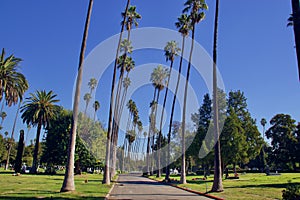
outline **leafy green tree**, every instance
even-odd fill
[[[248,146],[247,144],[245,130],[243,129],[241,120],[238,117],[236,113],[232,107],[230,107],[229,111],[229,115],[226,119],[220,138],[221,148],[223,163],[225,167],[229,164],[233,164],[235,170],[236,164],[241,163],[246,163],[249,161],[247,152],[248,150]]]
[[[182,184],[186,184],[185,159],[185,150],[186,152],[185,145],[185,139],[184,135],[185,133],[186,113],[186,106],[188,94],[188,86],[190,74],[191,65],[193,52],[194,45],[195,33],[196,24],[197,24],[204,19],[205,15],[203,11],[204,10],[208,9],[207,4],[206,6],[205,0],[187,0],[185,4],[184,5],[186,6],[183,11],[184,12],[190,12],[189,17],[191,18],[192,34],[192,42],[190,51],[189,60],[186,77],[184,93],[184,98],[182,116],[182,164],[181,168],[183,169],[181,173],[180,183]]]
[[[72,120],[72,112],[61,108],[58,114],[55,118],[50,121],[51,126],[48,126],[46,129],[45,147],[44,147],[42,156],[41,160],[49,166],[58,165],[65,165],[67,162],[67,158],[68,142],[70,138],[70,134],[69,136]],[[94,165],[96,161],[96,157],[92,155],[97,155],[96,151],[89,152],[94,149],[88,149],[85,143],[79,135],[76,140],[75,161],[81,161],[76,163],[80,164],[79,169],[85,169]],[[90,120],[88,125],[94,128],[98,133],[100,128],[97,124],[93,125],[94,123],[96,123]],[[79,118],[79,128],[76,130],[80,131],[84,125],[80,124],[86,122],[81,120],[82,114]],[[104,133],[98,137],[100,137],[105,141]],[[90,135],[96,140],[97,136]],[[102,148],[102,152],[104,153],[104,148]],[[104,154],[101,158],[104,159]],[[90,144],[91,147],[94,144]]]
[[[44,90],[40,91],[36,91],[36,93],[30,93],[30,97],[26,98],[26,100],[21,108],[22,117],[24,123],[32,125],[33,127],[37,126],[37,131],[35,147],[33,158],[33,162],[31,170],[31,173],[37,173],[38,161],[38,156],[40,136],[41,131],[42,127],[46,127],[49,126],[50,120],[55,117],[59,107],[55,104],[60,100],[55,99],[57,95],[55,94],[51,91],[47,92]]]
[[[82,80],[83,67],[87,39],[89,26],[90,22],[93,4],[93,0],[90,0],[89,3],[87,15],[85,25],[82,42],[79,60],[78,73],[76,83],[76,88],[74,97],[73,112],[73,118],[70,133],[70,138],[68,148],[68,157],[65,174],[64,180],[62,185],[61,192],[73,191],[75,190],[74,175],[74,166],[76,138],[77,126],[79,110],[80,97],[80,93]]]
[[[208,94],[204,94],[203,102],[197,113],[193,114],[192,116],[193,120],[196,125],[197,129],[194,139],[187,151],[187,157],[192,157],[192,159],[198,162],[202,161],[202,163],[206,163],[207,168],[207,164],[205,158],[203,158],[199,159],[199,156],[202,156],[200,151],[201,147],[204,151],[205,149],[205,154],[209,153],[207,148],[209,144],[206,144],[204,141],[208,131],[210,123],[212,122],[212,101]]]
[[[246,136],[247,146],[248,144],[248,150],[247,154],[249,160],[254,159],[260,152],[263,144],[263,140],[259,131],[256,125],[256,120],[252,119],[251,115],[248,110],[247,105],[247,99],[244,94],[244,93],[239,90],[237,91],[233,91],[229,92],[228,105],[228,111],[229,111],[231,107],[241,122],[242,123],[242,127]]]
[[[292,116],[285,114],[276,114],[270,121],[271,126],[266,132],[267,139],[271,139],[273,161],[276,166],[283,169],[296,169],[296,144],[298,143],[296,135],[296,128],[295,120],[290,117]]]

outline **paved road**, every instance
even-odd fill
[[[115,185],[108,198],[109,200],[118,199],[129,200],[133,199],[144,200],[151,200],[149,199],[162,200],[166,199],[169,200],[178,200],[182,199],[187,200],[205,200],[209,199],[209,198],[192,193],[170,186],[142,177],[140,174],[123,174],[118,176],[119,177]]]

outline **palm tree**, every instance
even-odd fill
[[[123,19],[124,17],[123,24],[125,25],[128,32],[127,39],[121,42],[120,47],[121,53],[123,50],[123,55],[119,57],[118,62],[120,70],[120,75],[117,90],[116,96],[115,111],[114,115],[115,121],[113,124],[112,135],[113,146],[112,151],[113,149],[112,158],[112,171],[111,175],[114,176],[115,174],[116,158],[116,154],[117,148],[116,150],[118,135],[119,128],[118,126],[122,113],[122,109],[119,108],[123,107],[122,105],[122,100],[120,105],[121,88],[122,90],[121,86],[123,82],[123,79],[125,68],[128,73],[134,66],[134,62],[131,57],[128,57],[127,53],[131,53],[132,52],[132,48],[130,40],[130,33],[133,25],[138,26],[138,24],[137,19],[141,19],[141,15],[136,12],[136,7],[134,6],[130,6],[126,11],[122,13]],[[125,92],[124,90],[123,93]]]
[[[74,175],[74,168],[75,148],[76,140],[77,128],[78,116],[79,112],[80,94],[82,79],[83,66],[86,46],[86,44],[88,33],[93,4],[94,0],[90,0],[89,3],[87,15],[86,19],[81,48],[79,60],[78,74],[76,84],[76,88],[74,97],[73,112],[73,116],[71,128],[70,133],[70,138],[68,148],[68,152],[66,169],[63,184],[60,192],[64,192],[71,191],[75,190]]]
[[[126,28],[128,32],[128,37],[127,35],[128,41],[130,37],[130,33],[133,25],[136,25],[134,26],[138,27],[138,23],[137,20],[142,18],[140,14],[136,12],[136,6],[130,6],[126,14],[124,11],[122,14],[123,18],[124,16]]]
[[[192,28],[192,42],[190,51],[189,60],[186,78],[184,94],[184,100],[182,116],[182,155],[181,174],[180,183],[182,184],[186,184],[186,177],[185,152],[185,133],[186,113],[186,107],[188,92],[187,94],[190,72],[191,64],[194,45],[195,33],[196,24],[203,20],[205,16],[204,12],[201,11],[207,9],[207,6],[204,0],[188,0],[185,4],[186,8],[182,11],[184,12],[188,12],[190,11],[191,24]]]
[[[115,121],[113,123],[112,133],[112,137],[113,147],[111,148],[113,152],[112,153],[112,160],[111,177],[115,175],[116,160],[118,133],[119,129],[118,127],[119,121],[118,116],[121,116],[122,110],[120,110],[120,105],[121,87],[123,80],[124,72],[126,68],[133,68],[132,65],[134,66],[134,62],[131,57],[128,57],[127,53],[131,53],[132,52],[132,48],[130,40],[130,33],[133,25],[138,26],[138,24],[137,19],[141,19],[141,15],[136,12],[136,7],[134,6],[130,6],[127,12],[122,13],[123,18],[124,16],[124,21],[128,34],[127,39],[126,39],[121,43],[120,50],[124,52],[122,56],[119,57],[119,61],[120,75],[117,89],[116,98],[114,117]]]
[[[5,58],[5,51],[3,48],[2,51],[0,58],[0,103],[2,100],[6,102],[6,105],[10,106],[19,102],[19,100],[22,100],[23,96],[23,95],[28,88],[28,83],[24,75],[21,73],[17,71],[19,65],[22,60],[19,58],[14,57],[14,55],[10,55],[9,57]],[[2,113],[2,108],[1,111]]]
[[[122,24],[119,38],[114,65],[112,83],[111,88],[110,101],[109,116],[108,123],[107,140],[106,149],[105,162],[105,166],[102,183],[105,184],[110,184],[110,172],[109,174],[110,166],[110,152],[111,144],[110,146],[112,132],[113,128],[113,115],[114,95],[114,89],[116,80],[117,70],[118,61],[120,48],[123,34],[125,26],[125,22],[128,10],[130,4],[130,0],[127,0],[127,2],[126,7],[124,12]]]
[[[40,91],[36,91],[35,93],[30,93],[30,97],[26,98],[26,100],[21,108],[22,118],[24,123],[28,125],[37,126],[36,142],[34,151],[32,169],[31,168],[31,173],[37,173],[38,159],[38,155],[40,136],[42,126],[43,128],[48,127],[49,125],[50,120],[55,116],[59,108],[55,103],[59,101],[60,100],[55,99],[57,95],[55,94],[51,91],[47,92],[44,90]]]
[[[263,169],[264,169],[266,165],[265,152],[266,145],[265,140],[265,125],[267,124],[267,120],[264,118],[262,118],[260,122],[263,127],[263,138],[264,142],[262,148],[262,153],[261,151],[262,155],[263,165]]]
[[[0,126],[2,127],[3,123],[4,120],[7,116],[6,112],[2,111],[0,116],[1,118],[1,122]]]
[[[214,192],[219,192],[223,191],[222,176],[221,157],[221,153],[219,137],[220,136],[219,123],[219,112],[218,97],[217,76],[217,46],[218,32],[219,10],[219,0],[216,0],[215,16],[214,29],[214,34],[213,55],[213,109],[214,113],[213,117],[214,125],[214,131],[215,139],[216,143],[214,149],[215,153],[214,160],[214,179],[211,191]]]
[[[177,45],[176,41],[169,41],[166,45],[164,49],[165,53],[166,61],[170,61],[170,66],[168,80],[167,80],[165,93],[162,110],[161,114],[159,131],[158,140],[158,170],[157,177],[161,177],[161,160],[160,155],[162,131],[162,126],[164,114],[164,110],[166,105],[167,95],[168,97],[168,88],[172,71],[172,70],[175,57],[176,55],[177,57],[180,50],[181,49],[177,47]]]
[[[99,101],[96,100],[93,105],[94,111],[94,120],[95,122],[96,113],[99,108],[100,108],[100,104]]]
[[[128,157],[129,170],[130,172],[130,163],[131,155],[130,157],[131,151],[131,146],[133,142],[134,142],[136,138],[136,134],[134,130],[130,130],[126,135],[126,139],[128,140],[128,154],[127,159]]]
[[[128,107],[129,114],[126,127],[126,135],[130,129],[131,122],[133,121],[133,117],[134,113],[136,113],[137,108],[135,102],[131,99],[130,99],[127,104],[127,109]],[[124,140],[124,142],[123,147],[124,145],[123,158],[123,163],[122,161],[123,165],[122,168],[124,171],[125,165],[125,157],[126,141],[127,137],[125,135]]]
[[[294,34],[296,46],[296,51],[298,62],[298,69],[299,81],[300,79],[300,4],[299,0],[291,0],[293,13],[289,19],[289,21],[288,25],[293,25],[294,29]]]
[[[132,51],[131,41],[125,39],[121,44],[121,52],[124,51],[124,53],[119,59],[118,63],[119,63],[118,67],[120,70],[120,74],[117,91],[116,98],[115,108],[114,113],[114,119],[112,133],[112,142],[113,146],[111,148],[112,153],[111,154],[112,165],[111,170],[111,177],[115,176],[116,171],[115,168],[116,168],[117,148],[118,134],[119,128],[120,118],[122,114],[122,110],[120,109],[123,105],[120,105],[120,99],[121,93],[124,74],[125,70],[128,72],[129,71],[134,68],[135,64],[135,63],[131,57],[127,56],[127,53],[131,53]],[[123,93],[125,92],[124,90]]]
[[[154,113],[152,125],[152,133],[155,133],[156,131],[156,122],[157,110],[157,106],[159,99],[160,93],[168,83],[167,80],[167,79],[170,75],[168,69],[162,67],[162,65],[158,65],[153,71],[151,74],[150,80],[152,83],[155,89],[156,91],[157,89],[157,94],[156,99],[154,103]],[[155,134],[153,134],[152,139],[152,146],[154,146],[154,140]],[[158,168],[159,172],[159,166],[157,166]],[[157,162],[157,164],[158,165],[159,162]]]
[[[89,102],[90,102],[91,98],[92,98],[90,93],[86,93],[83,98],[84,98],[84,100],[86,103],[84,114],[86,115],[87,110]]]
[[[180,63],[179,67],[177,81],[174,96],[173,98],[171,112],[169,125],[168,136],[168,150],[167,163],[168,163],[167,167],[165,180],[169,182],[170,180],[170,156],[171,148],[170,144],[171,140],[171,135],[173,120],[174,113],[176,100],[179,87],[181,71],[182,71],[182,67],[183,59],[185,44],[185,40],[189,33],[190,28],[191,30],[191,24],[190,19],[187,14],[183,14],[178,18],[178,22],[175,23],[175,24],[182,36],[182,43],[181,54]]]
[[[124,78],[123,83],[123,92],[121,100],[121,105],[119,110],[120,110],[118,117],[119,121],[121,117],[121,116],[124,106],[127,94],[128,87],[130,86],[131,82],[130,78],[128,76]]]
[[[91,78],[89,82],[88,81],[88,85],[90,89],[90,94],[92,95],[93,90],[96,88],[97,84],[97,80],[95,78]]]

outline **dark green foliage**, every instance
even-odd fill
[[[282,191],[282,196],[283,200],[300,200],[300,186],[299,184],[295,184],[291,183],[291,182],[290,180],[286,189]]]
[[[62,109],[58,115],[55,119],[51,120],[51,126],[46,129],[46,133],[47,135],[45,141],[45,147],[43,151],[42,161],[48,164],[48,166],[59,165],[65,165],[67,160],[67,151],[69,139],[70,130],[72,117],[72,112]],[[95,166],[94,165],[96,162],[96,158],[91,154],[89,150],[85,145],[83,141],[80,136],[76,138],[75,160],[80,166],[80,168],[84,169],[87,167]]]
[[[241,162],[246,163],[248,160],[248,153],[247,155],[248,146],[246,140],[245,130],[243,129],[242,124],[237,115],[232,108],[230,108],[229,115],[226,120],[225,123],[224,127],[222,131],[220,139],[221,145],[222,158],[225,166],[228,164],[236,164]]]
[[[5,140],[1,134],[0,135],[0,161],[4,160],[3,159],[3,158],[5,151]]]
[[[22,163],[22,159],[24,148],[24,130],[21,130],[20,132],[19,143],[18,141],[17,155],[16,159],[15,166],[14,168],[16,173],[20,173],[21,171]]]
[[[270,122],[271,126],[266,132],[267,138],[272,140],[271,143],[272,147],[271,162],[278,168],[288,170],[296,168],[296,158],[298,157],[297,152],[297,146],[298,142],[296,134],[297,132],[297,127],[295,123],[296,121],[292,119],[290,115],[282,114],[278,114],[272,118]]]

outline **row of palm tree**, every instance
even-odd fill
[[[180,80],[183,62],[183,56],[185,49],[185,40],[191,31],[192,38],[186,75],[182,116],[182,128],[181,130],[182,138],[181,176],[180,183],[186,183],[185,164],[185,152],[186,106],[188,99],[188,86],[193,55],[194,42],[196,33],[196,25],[204,19],[205,15],[204,11],[208,9],[205,0],[187,0],[184,6],[183,13],[175,24],[182,36],[182,48],[178,48],[175,41],[168,42],[165,51],[166,60],[170,62],[170,69],[163,68],[161,65],[154,69],[150,79],[153,83],[154,89],[153,99],[150,105],[151,113],[149,118],[150,124],[148,133],[147,150],[147,168],[148,172],[152,171],[149,167],[153,168],[153,149],[150,156],[150,146],[154,146],[155,135],[158,135],[158,157],[157,168],[161,169],[160,157],[160,153],[162,133],[162,125],[166,103],[168,96],[168,88],[175,58],[181,51],[181,56],[179,66],[179,71],[175,91],[173,98],[168,133],[168,143],[170,143],[171,137],[171,126],[173,121],[175,106]],[[37,127],[36,141],[33,160],[32,173],[36,173],[38,162],[37,158],[39,146],[39,141],[42,127],[49,127],[49,120],[54,117],[58,108],[56,96],[52,91],[36,91],[36,93],[31,93],[22,106],[23,95],[28,88],[28,83],[24,75],[18,72],[17,69],[21,59],[17,58],[12,55],[6,58],[4,48],[0,58],[0,101],[8,106],[11,106],[19,103],[18,113],[20,108],[22,115],[23,122],[29,125]],[[131,56],[132,48],[130,40],[130,34],[133,26],[137,26],[141,15],[136,12],[136,6],[130,6],[130,0],[127,0],[125,11],[122,14],[123,19],[116,54],[113,73],[108,124],[106,157],[103,183],[110,184],[110,180],[114,173],[116,162],[116,148],[118,139],[119,127],[128,87],[130,86],[129,72],[134,68],[135,63]],[[65,176],[61,191],[70,191],[75,190],[74,179],[74,158],[77,124],[79,111],[78,109],[80,93],[80,88],[82,80],[82,74],[87,37],[93,4],[93,0],[90,0],[85,25],[80,56],[73,109],[73,117],[71,129],[67,164]],[[216,143],[215,148],[215,171],[212,191],[223,191],[221,171],[220,144],[218,140],[220,133],[218,119],[217,66],[217,50],[219,7],[220,1],[216,0],[214,30],[213,53],[213,85],[214,131]],[[127,105],[130,113],[123,147],[125,152],[125,141],[128,140],[128,159],[130,160],[131,145],[135,141],[136,135],[136,128],[138,128],[138,133],[141,134],[143,129],[142,123],[139,119],[138,112],[134,102],[130,100]],[[293,22],[295,33],[297,52],[299,56],[297,39],[299,26],[295,24],[299,13],[299,0],[292,0],[293,10]],[[157,107],[159,101],[160,93],[165,87],[165,95],[163,101],[163,107],[158,130],[156,127]],[[97,84],[97,79],[91,79],[89,86],[91,91],[83,96],[86,102],[85,115],[91,98],[91,95]],[[96,112],[100,106],[99,102],[95,100],[93,107],[95,111],[94,118],[95,120]],[[120,69],[116,95],[114,90],[117,76],[117,69]],[[1,127],[6,115],[2,105],[1,112]],[[170,179],[170,171],[168,166],[167,169],[166,180]],[[127,39],[123,39],[123,35],[125,28],[127,31]],[[168,152],[168,164],[170,161],[170,146]],[[161,172],[159,169],[157,176],[161,177]],[[11,137],[13,138],[14,128],[13,128]],[[262,121],[263,127],[266,123]],[[127,71],[126,78],[124,76]]]
[[[189,81],[195,34],[196,25],[206,17],[203,11],[208,8],[204,0],[187,0],[183,13],[178,19],[176,26],[183,37],[182,42],[182,47],[180,50],[174,41],[168,42],[165,51],[166,60],[171,62],[169,69],[164,68],[160,65],[154,69],[150,79],[152,81],[154,88],[153,100],[150,105],[151,109],[147,148],[147,169],[153,168],[153,149],[150,156],[150,146],[154,146],[155,135],[158,134],[158,141],[161,141],[162,133],[162,129],[163,111],[160,118],[159,130],[156,128],[157,108],[161,91],[166,87],[163,103],[163,109],[164,111],[168,94],[168,87],[175,57],[181,52],[181,56],[175,93],[173,98],[170,121],[170,125],[173,123],[173,118],[175,107],[175,102],[177,95],[180,79],[180,75],[182,70],[183,56],[185,45],[185,40],[191,30],[192,34],[192,41],[187,69],[184,94],[184,101],[182,113],[182,164],[181,183],[186,183],[185,166],[185,134],[186,106],[188,94],[187,86]],[[133,25],[138,26],[137,19],[142,18],[136,11],[136,7],[130,5],[130,0],[128,0],[126,6],[125,10],[122,14],[123,18],[121,30],[116,56],[113,74],[109,115],[109,122],[107,136],[106,160],[103,183],[110,184],[110,180],[114,173],[110,173],[110,167],[114,168],[116,150],[109,145],[117,146],[118,134],[119,130],[118,125],[119,124],[126,97],[126,93],[130,84],[130,80],[127,74],[134,68],[134,61],[130,56],[132,49],[130,39],[130,32]],[[48,126],[49,119],[55,114],[56,106],[53,104],[58,101],[51,90],[48,94],[45,90],[37,93],[28,98],[24,106],[21,107],[23,121],[37,127],[37,140],[34,155],[33,173],[37,169],[37,155],[41,126]],[[78,108],[84,56],[89,24],[92,10],[93,0],[90,0],[86,21],[79,63],[78,73],[73,111],[73,117],[66,172],[64,182],[61,191],[68,191],[75,190],[74,179],[74,155],[76,135],[76,128],[78,117]],[[137,124],[140,134],[142,131],[142,123],[139,121],[138,112],[131,110],[132,123],[127,130],[125,138],[128,140],[128,156],[130,160],[131,143],[135,140],[136,134],[135,135]],[[216,93],[217,87],[216,71],[217,51],[217,40],[218,10],[219,0],[217,0],[216,9],[214,40],[214,64],[213,68],[214,94],[214,99],[217,99]],[[219,155],[220,147],[218,141],[215,147],[216,160],[215,158],[215,178],[213,190],[218,191],[223,190],[221,180],[217,180],[219,176],[218,168],[221,159]],[[50,109],[44,112],[35,113],[34,106],[37,106],[39,101],[44,99],[45,102],[49,102]],[[21,94],[14,91],[10,93],[5,93],[5,97],[8,106],[16,102],[16,94]],[[89,85],[91,90],[89,94],[84,96],[86,103],[85,114],[87,109],[91,95],[98,81],[90,81]],[[217,113],[218,111],[217,101],[214,101],[214,105],[215,137],[219,136]],[[114,88],[116,80],[117,68],[121,69],[117,89],[116,96],[114,96]],[[160,142],[158,142],[158,160],[157,167],[160,169]],[[123,40],[122,36],[125,26],[127,31],[127,39]],[[94,106],[95,112],[99,109],[100,103],[95,101]],[[169,127],[168,136],[168,142],[170,142],[171,125]],[[0,93],[3,94],[4,84],[1,83]],[[169,168],[165,179],[169,180]],[[170,148],[167,159],[170,160]],[[160,170],[156,175],[161,176]],[[126,70],[127,76],[123,78]],[[118,53],[122,53],[121,57]],[[116,102],[113,101],[116,97]],[[215,182],[218,183],[215,187]]]
[[[24,93],[28,90],[29,85],[24,75],[18,71],[19,66],[22,60],[22,59],[15,57],[13,54],[7,57],[6,56],[5,49],[3,48],[1,53],[0,60],[0,103],[2,100],[1,113],[1,119],[2,117],[1,126],[2,127],[3,122],[7,115],[3,110],[4,104],[9,107],[18,103],[19,104],[13,126],[10,140],[8,150],[6,162],[5,166],[5,170],[7,170],[9,165],[10,155],[11,150],[12,146],[12,142],[14,137],[14,130],[16,125],[16,121],[21,103],[22,102]]]
[[[204,0],[187,0],[184,6],[183,13],[175,24],[179,31],[183,37],[182,42],[181,57],[179,67],[179,72],[175,92],[173,99],[168,134],[168,143],[170,144],[171,136],[171,126],[173,122],[173,118],[178,89],[180,81],[180,76],[182,69],[183,55],[185,47],[185,39],[191,30],[192,36],[192,41],[190,49],[189,58],[186,75],[184,93],[184,99],[182,113],[181,140],[182,149],[181,156],[181,174],[180,183],[185,184],[186,182],[186,175],[185,140],[186,112],[186,108],[188,93],[188,86],[194,45],[196,25],[204,19],[206,14],[203,12],[209,8]],[[158,66],[151,75],[151,80],[155,88],[153,100],[150,105],[151,109],[150,120],[150,126],[148,134],[147,157],[147,169],[149,174],[150,170],[150,166],[154,162],[150,160],[150,137],[152,134],[152,148],[154,143],[154,136],[156,132],[155,124],[157,107],[160,92],[166,85],[166,90],[163,105],[163,110],[164,110],[168,93],[168,84],[170,79],[170,75],[172,71],[173,63],[175,57],[180,49],[177,46],[175,42],[169,42],[165,49],[165,55],[167,59],[171,61],[169,72],[163,72],[162,67]],[[219,0],[217,0],[216,5],[214,29],[213,58],[214,63],[213,66],[213,88],[214,126],[215,142],[216,140],[215,149],[215,166],[214,183],[212,189],[212,191],[218,192],[223,191],[221,167],[220,144],[218,141],[220,133],[219,127],[217,93],[218,88],[217,83],[217,70],[216,66],[217,62],[217,45],[218,27],[219,5]],[[162,128],[163,112],[162,110],[158,135],[158,156],[157,165],[158,171],[157,176],[161,177],[160,154],[161,144],[160,144],[162,133],[161,134]],[[169,182],[170,176],[169,166],[167,167],[167,171],[165,179]],[[167,160],[169,164],[170,160],[170,145],[169,144]],[[167,74],[164,78],[168,77],[168,81],[164,84],[163,74]]]

